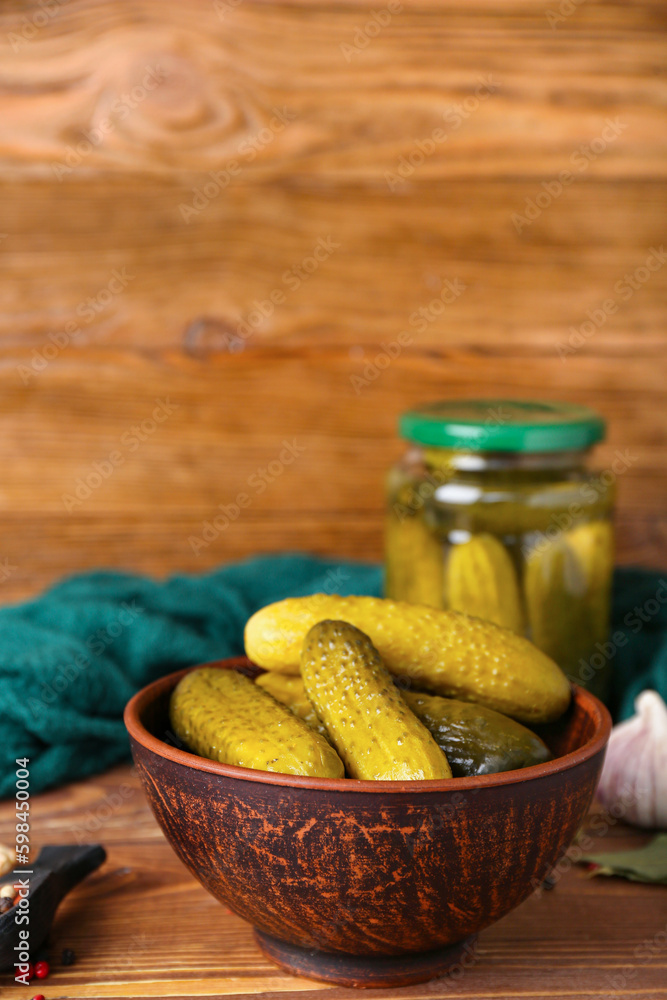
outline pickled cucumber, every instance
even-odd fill
[[[552,755],[545,743],[529,729],[504,715],[483,706],[408,690],[402,692],[404,700],[431,733],[448,760],[454,777],[488,774],[522,768],[550,760]]]
[[[524,587],[531,638],[540,648],[555,660],[572,680],[587,687],[602,697],[606,696],[611,665],[607,662],[597,671],[588,663],[598,643],[604,643],[608,637],[611,583],[613,566],[613,535],[609,522],[590,522],[563,532],[552,541],[542,540],[526,556]]]
[[[301,673],[306,693],[344,762],[349,777],[365,780],[405,780],[450,778],[452,773],[445,756],[428,731],[407,706],[368,636],[347,622],[324,620],[315,625],[307,632],[301,656]]]
[[[391,515],[387,517],[386,532],[386,591],[397,599],[442,608],[443,596],[443,549],[439,539],[427,528],[422,517],[412,515],[401,518]]]
[[[598,642],[604,642],[608,637],[610,613],[610,602],[614,557],[614,545],[612,525],[607,521],[595,521],[578,525],[567,532],[566,539],[568,544],[576,554],[586,579],[586,593],[585,602],[588,614],[587,630],[589,631],[591,648]]]
[[[204,667],[186,674],[173,691],[170,702],[170,721],[175,734],[198,755],[224,763],[262,770],[290,774],[342,778],[344,774],[343,764],[331,745],[304,722],[246,677],[233,670]]]
[[[369,636],[392,675],[408,676],[418,687],[442,695],[480,703],[525,722],[544,722],[556,720],[566,709],[570,700],[570,688],[566,677],[555,663],[526,639],[494,624],[456,612],[439,610],[386,599],[319,594],[308,597],[287,599],[260,609],[247,623],[245,633],[246,653],[253,661],[266,669],[291,674],[298,673],[301,648],[307,632],[314,624],[326,618],[334,618],[350,622]]]
[[[460,777],[494,773],[526,767],[552,759],[552,755],[545,743],[532,731],[506,716],[485,707],[466,702],[429,695],[423,692],[401,689],[400,693],[408,706],[426,727],[446,756],[454,777]],[[266,673],[256,680],[314,728],[326,733],[307,697],[302,677]]]
[[[446,604],[451,610],[463,612],[487,620],[521,634],[524,630],[523,612],[517,576],[511,558],[500,541],[488,533],[482,533],[452,547],[448,556],[445,583]]]
[[[326,727],[320,722],[314,709],[307,696],[301,677],[271,672],[267,672],[257,677],[255,682],[277,700],[287,707],[313,729],[328,739]]]
[[[557,662],[563,669],[580,654],[583,645],[584,652],[588,641],[585,620],[584,601],[587,589],[585,573],[575,553],[561,535],[552,541],[545,540],[534,547],[527,555],[524,576],[524,589],[531,639],[543,651]]]

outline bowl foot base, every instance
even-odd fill
[[[348,987],[399,987],[424,982],[470,965],[476,934],[448,947],[427,952],[398,956],[368,956],[326,952],[315,949],[308,949],[282,941],[255,929],[255,936],[260,949],[264,955],[281,968],[292,974]]]

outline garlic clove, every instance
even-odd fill
[[[646,690],[635,699],[635,716],[614,727],[610,737],[604,766],[596,795],[612,816],[638,826],[649,828],[667,828],[667,707],[658,692]]]

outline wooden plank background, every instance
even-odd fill
[[[158,573],[207,567],[248,553],[294,548],[369,558],[380,557],[384,469],[402,449],[395,436],[396,414],[417,401],[451,395],[543,396],[590,403],[610,420],[610,437],[599,458],[604,467],[618,450],[629,455],[629,469],[619,479],[619,559],[663,566],[667,557],[665,383],[665,202],[665,8],[661,2],[418,0],[414,3],[228,0],[68,0],[7,4],[0,11],[0,251],[3,271],[0,292],[0,600],[19,598],[67,571],[104,564]],[[204,523],[221,512],[231,514],[228,527],[200,546]],[[562,353],[569,337],[589,321],[573,353]]]

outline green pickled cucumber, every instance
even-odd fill
[[[300,718],[321,735],[328,739],[326,727],[320,722],[314,709],[307,696],[301,677],[267,672],[257,677],[255,682],[277,700],[288,707],[296,716]]]
[[[405,780],[450,778],[452,774],[446,758],[431,735],[406,704],[368,636],[347,622],[324,620],[314,625],[306,635],[301,654],[301,674],[307,695],[342,759],[350,777],[365,780]]]
[[[273,772],[321,777],[344,778],[343,764],[331,745],[288,709],[246,677],[233,670],[204,667],[186,674],[174,689],[170,702],[170,722],[175,734],[198,755],[224,763]]]
[[[448,699],[408,690],[401,692],[407,704],[431,733],[440,748],[446,755],[454,777],[488,774],[522,768],[550,760],[552,755],[545,743],[533,732],[519,723],[491,709],[454,699]]]
[[[521,635],[524,630],[522,604],[517,575],[511,558],[502,543],[489,533],[482,533],[452,547],[447,562],[445,589],[448,607],[452,610],[461,612],[487,620]]]

